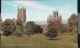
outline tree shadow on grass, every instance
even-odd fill
[[[49,40],[60,40],[56,38],[52,39],[46,39]]]

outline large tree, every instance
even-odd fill
[[[62,30],[62,25],[63,25],[61,21],[57,20],[52,21],[52,20],[48,22],[48,27],[47,28],[53,27],[58,31],[56,32],[61,32],[62,31],[61,28]]]
[[[34,28],[33,26],[34,33],[42,33],[43,32],[41,26],[36,24],[35,24]]]
[[[72,32],[72,30],[77,29],[77,24],[78,20],[77,19],[77,15],[76,14],[72,14],[68,20],[68,23],[70,32]]]
[[[42,28],[40,27],[41,26],[36,24],[32,21],[30,21],[26,23],[26,30],[29,26],[32,30],[32,33],[42,33]]]
[[[34,29],[33,28],[35,24],[33,21],[30,21],[26,23],[25,27],[27,32],[26,33],[30,32],[28,33],[33,34],[34,33]]]
[[[3,22],[2,23],[2,31],[5,36],[11,35],[15,30],[15,25],[11,19],[7,19]]]

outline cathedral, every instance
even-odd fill
[[[18,7],[18,10],[17,19],[21,19],[21,20],[24,24],[26,21],[26,8],[20,7]]]

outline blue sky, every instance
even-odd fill
[[[26,21],[46,21],[48,16],[52,14],[53,10],[58,10],[60,15],[61,15],[63,20],[67,20],[70,16],[72,13],[78,14],[77,13],[77,0],[48,0],[38,1],[40,0],[36,1],[38,0],[34,1],[4,1],[2,0],[2,2],[1,6],[2,4],[1,9],[1,16],[3,20],[4,20],[8,18],[10,19],[15,18],[16,20],[17,16],[17,11],[19,10],[17,10],[19,6],[22,6],[26,8]]]

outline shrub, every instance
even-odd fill
[[[22,31],[23,30],[19,28],[21,27],[16,27],[15,34],[16,36],[21,37],[23,33]]]
[[[52,39],[57,37],[57,34],[56,29],[52,28],[49,28],[46,34],[46,36],[50,38],[52,41]]]

